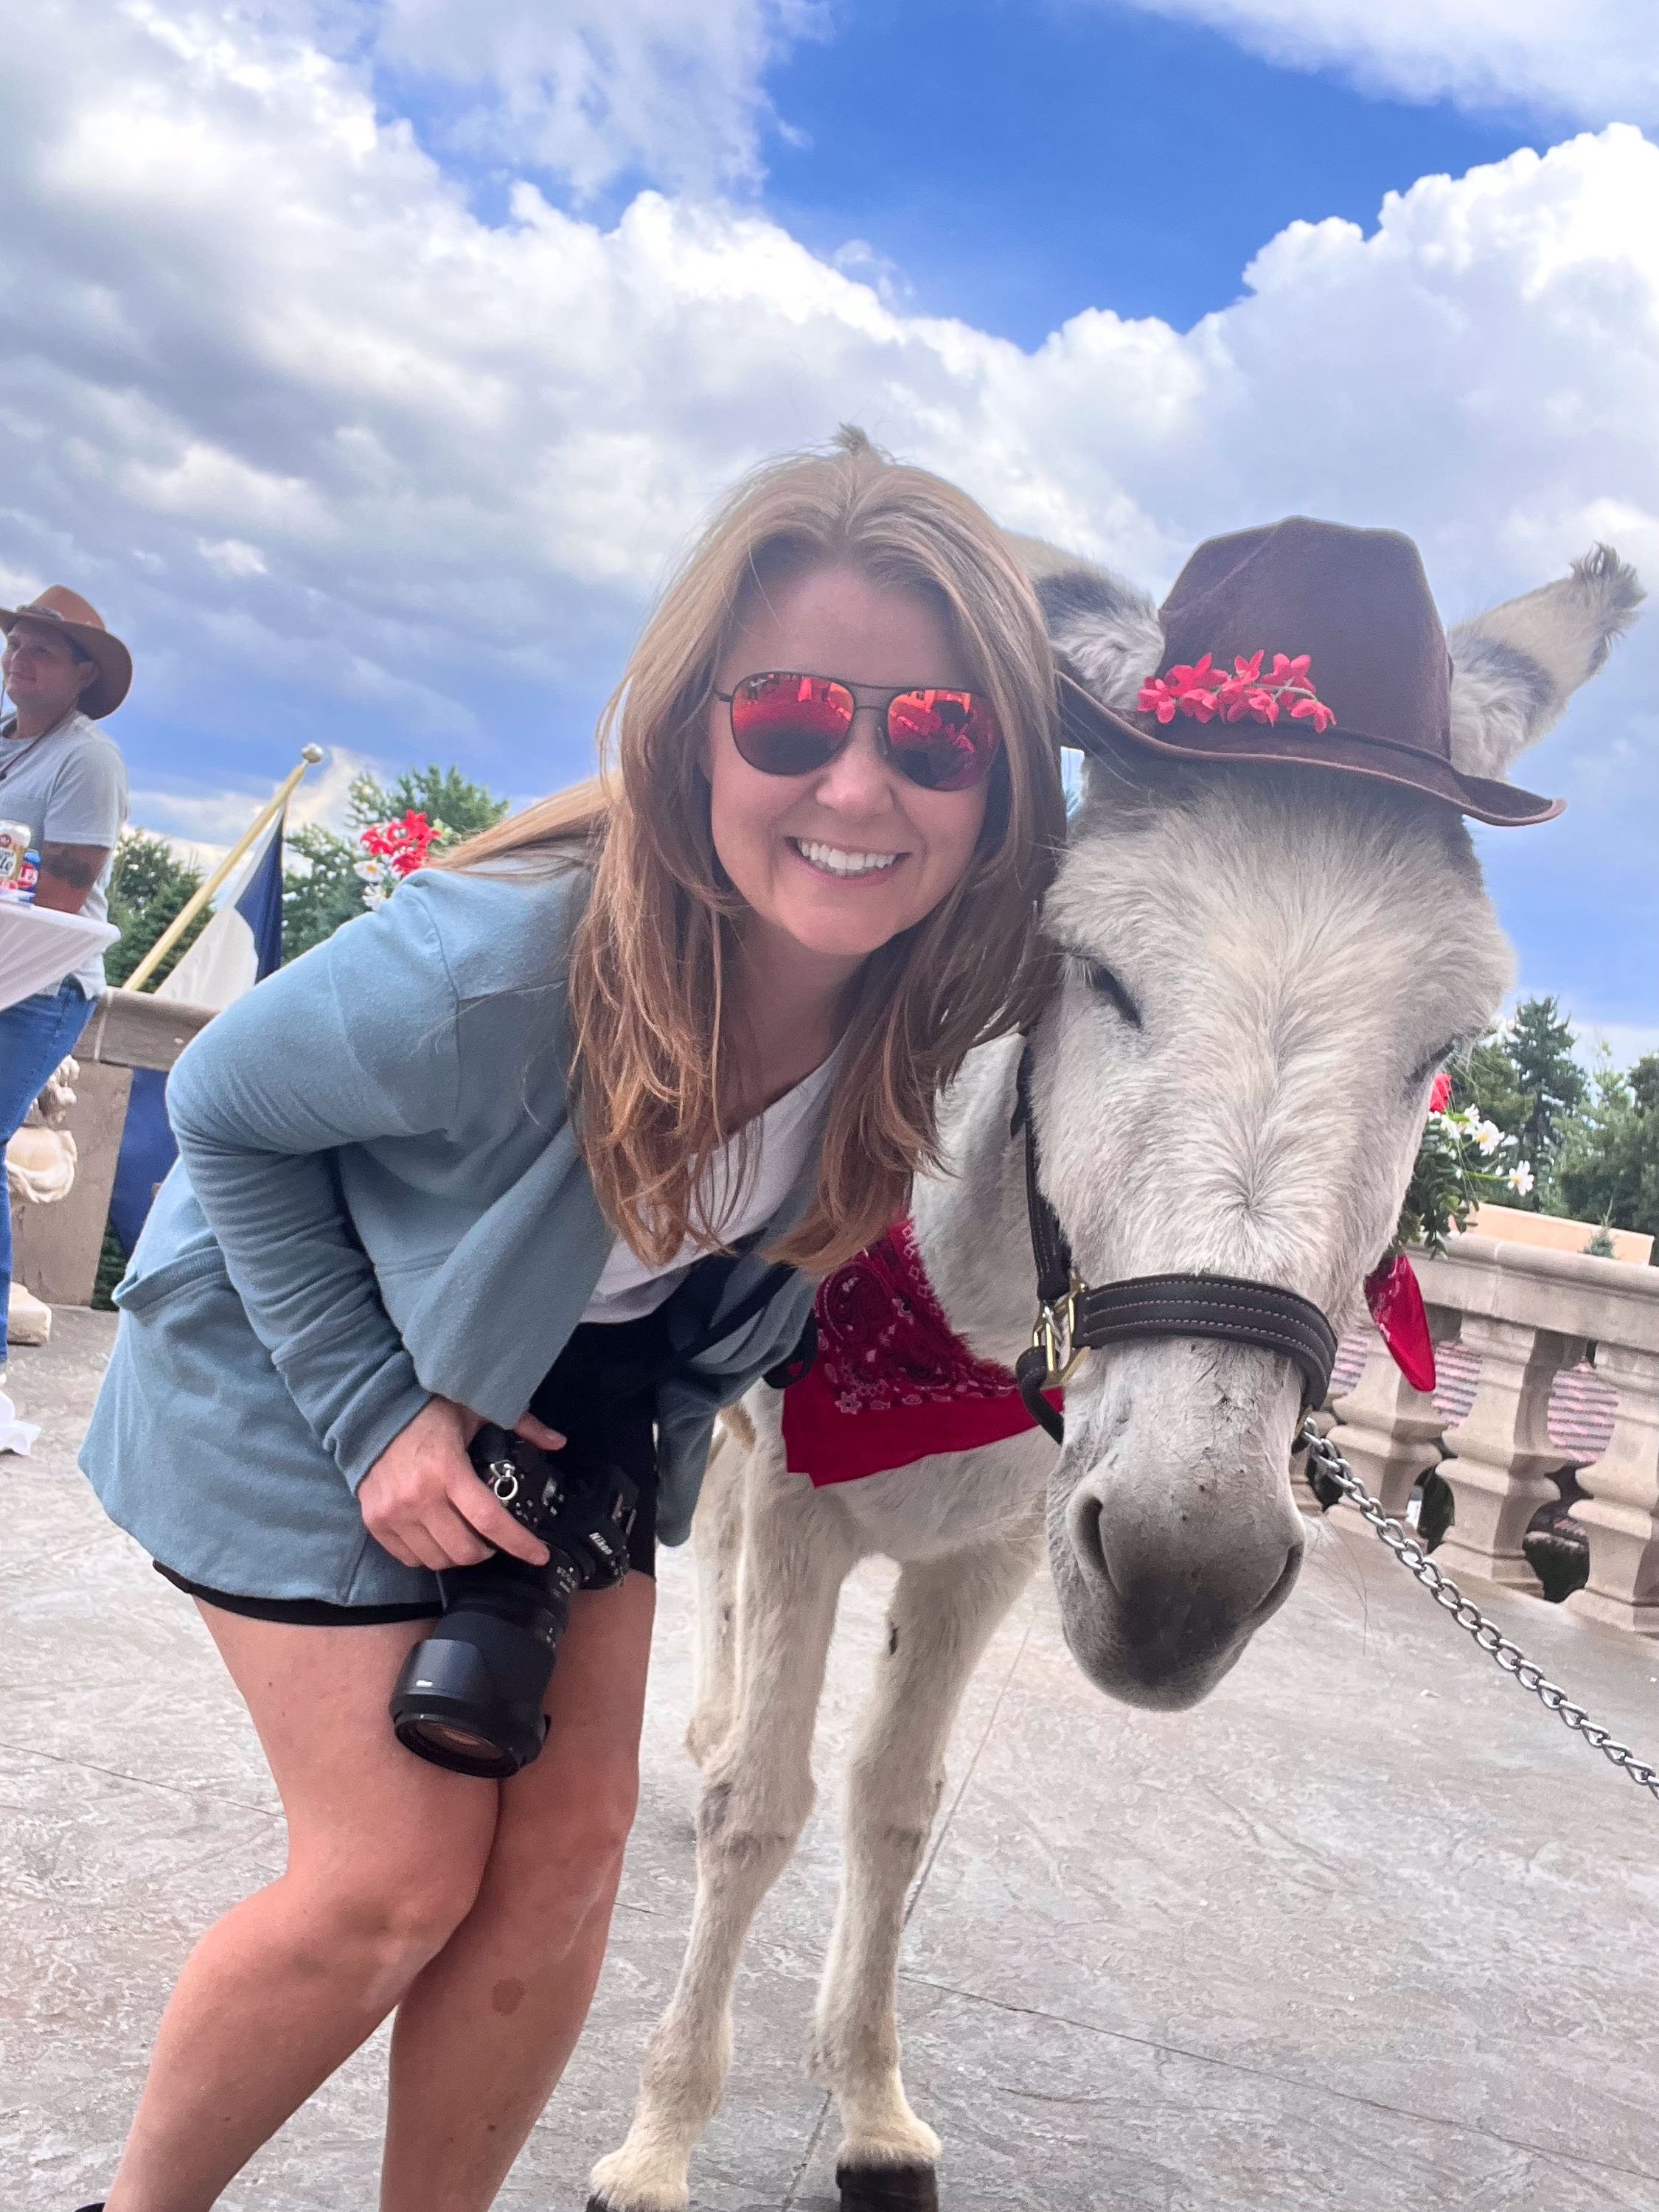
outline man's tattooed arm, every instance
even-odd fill
[[[40,907],[70,913],[80,912],[109,854],[109,848],[89,845],[47,842],[41,847],[40,878],[34,902]]]

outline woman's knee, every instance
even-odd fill
[[[348,1961],[377,1986],[410,1980],[444,1946],[471,1911],[483,1883],[487,1855],[469,1836],[448,1837],[441,1832],[410,1839],[417,1848],[321,1862],[301,1858],[290,1867],[289,1878],[304,1899],[301,1942],[325,1975],[335,1972]]]

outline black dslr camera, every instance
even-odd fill
[[[439,1572],[442,1613],[431,1635],[410,1651],[389,1705],[395,1733],[406,1748],[434,1764],[471,1776],[506,1779],[538,1758],[548,1729],[542,1705],[577,1589],[618,1585],[629,1570],[629,1544],[638,1498],[637,1486],[617,1468],[566,1448],[556,1455],[496,1425],[481,1427],[469,1449],[471,1464],[513,1517],[549,1547],[550,1560],[538,1568],[501,1552],[477,1565]]]

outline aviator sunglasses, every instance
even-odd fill
[[[1001,744],[1001,734],[989,706],[971,691],[925,688],[891,689],[856,685],[836,679],[790,672],[765,672],[744,678],[732,691],[714,695],[728,707],[735,749],[746,763],[764,775],[795,776],[817,772],[833,760],[848,743],[857,710],[866,706],[879,709],[878,746],[882,756],[908,781],[923,790],[952,793],[972,788],[988,775]]]

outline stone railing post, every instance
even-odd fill
[[[1353,1389],[1331,1402],[1337,1419],[1331,1439],[1390,1516],[1403,1519],[1415,1482],[1441,1461],[1443,1420],[1430,1395],[1418,1391],[1407,1381],[1380,1336],[1372,1336],[1364,1369]],[[1437,1346],[1459,1334],[1461,1316],[1453,1310],[1437,1307],[1427,1310],[1431,1336]],[[1356,1510],[1344,1502],[1333,1510],[1358,1518]]]
[[[1645,1636],[1659,1637],[1659,1352],[1600,1342],[1595,1351],[1595,1367],[1614,1388],[1619,1396],[1612,1437],[1601,1459],[1579,1471],[1579,1484],[1589,1494],[1571,1508],[1571,1517],[1587,1529],[1589,1551],[1589,1583],[1565,1601],[1571,1609],[1588,1618]]]
[[[1481,1361],[1475,1396],[1466,1420],[1445,1433],[1448,1456],[1438,1469],[1455,1498],[1455,1522],[1436,1553],[1436,1564],[1455,1578],[1468,1573],[1504,1586],[1536,1593],[1541,1587],[1522,1548],[1522,1540],[1537,1508],[1559,1497],[1552,1474],[1564,1464],[1564,1454],[1551,1445],[1547,1425],[1550,1394],[1556,1373],[1584,1357],[1585,1340],[1492,1314],[1465,1312],[1462,1334],[1463,1346]]]

